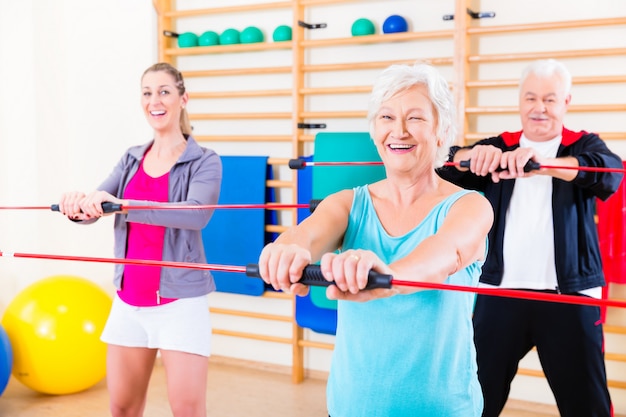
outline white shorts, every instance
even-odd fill
[[[208,296],[188,298],[182,298],[164,305],[145,307],[139,307],[130,305],[121,300],[116,293],[111,310],[100,339],[105,343],[129,347],[139,347],[179,351],[201,355],[206,357],[210,356],[211,340],[211,326],[208,301]]]

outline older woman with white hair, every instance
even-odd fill
[[[338,322],[333,360],[327,388],[328,410],[332,417],[357,417],[439,415],[464,417],[481,416],[482,397],[477,375],[471,318],[474,296],[467,293],[421,289],[415,286],[393,286],[389,289],[366,289],[369,270],[394,276],[394,280],[476,285],[486,251],[486,239],[493,220],[492,210],[487,200],[477,192],[464,190],[440,178],[435,171],[445,160],[455,134],[453,101],[447,83],[438,71],[426,64],[411,65],[393,65],[382,72],[375,84],[371,96],[369,114],[371,135],[386,169],[386,178],[378,182],[335,193],[325,198],[310,217],[285,232],[263,249],[259,261],[259,271],[264,280],[275,288],[305,295],[309,289],[298,281],[305,266],[319,261],[322,275],[334,284],[327,288],[327,297],[338,300]]]

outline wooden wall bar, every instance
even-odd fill
[[[286,124],[285,133],[272,134],[259,130],[258,134],[220,134],[198,129],[197,140],[208,142],[287,144],[291,149],[290,154],[270,158],[269,162],[278,171],[286,166],[288,159],[302,156],[312,147],[316,130],[299,128],[302,123],[323,120],[363,119],[367,115],[363,109],[320,110],[310,108],[310,99],[368,94],[370,85],[315,86],[310,83],[311,76],[322,73],[379,70],[396,63],[411,64],[417,59],[452,70],[450,81],[458,108],[459,144],[464,144],[497,134],[499,130],[477,131],[472,128],[479,117],[517,114],[517,106],[509,104],[478,104],[476,97],[478,92],[517,88],[518,78],[481,79],[475,76],[481,65],[528,61],[543,58],[592,60],[601,57],[618,57],[626,55],[626,48],[598,46],[592,49],[565,49],[546,51],[511,51],[496,53],[478,50],[478,40],[488,37],[515,34],[524,36],[539,32],[559,33],[567,30],[587,28],[626,27],[626,16],[607,18],[498,25],[485,24],[466,13],[470,5],[468,0],[448,0],[450,12],[454,11],[454,20],[446,30],[416,30],[393,34],[376,34],[368,36],[319,38],[300,25],[315,7],[327,7],[344,3],[363,4],[362,10],[378,2],[371,0],[294,0],[189,10],[177,10],[172,0],[153,0],[158,15],[157,34],[159,59],[177,64],[183,58],[207,56],[205,67],[180,68],[187,80],[227,77],[281,76],[290,78],[289,87],[215,91],[208,89],[189,92],[193,100],[275,99],[280,96],[291,101],[290,111],[199,112],[190,114],[192,122],[256,120],[273,120]],[[163,31],[176,29],[180,19],[227,14],[259,13],[268,10],[290,12],[293,35],[292,41],[188,48],[178,48],[174,39],[164,36]],[[303,329],[298,327],[293,316],[286,318],[258,313],[257,317],[280,321],[289,320],[293,325],[292,338],[280,338],[216,329],[214,333],[291,344],[293,349],[293,381],[298,382],[304,378],[304,348],[332,349],[332,344],[305,340]],[[327,48],[365,48],[381,44],[405,50],[404,56],[391,59],[375,54],[362,56],[371,59],[355,62],[317,62],[310,57],[316,50]],[[244,53],[268,53],[275,51],[285,51],[291,54],[291,64],[264,66],[255,61],[245,67],[214,68],[207,57]],[[569,110],[573,114],[589,113],[624,119],[626,101],[572,105]],[[573,85],[608,85],[623,86],[626,82],[626,75],[577,74],[573,79]],[[269,187],[290,190],[288,203],[296,203],[297,188],[296,173],[291,172],[267,183]],[[449,42],[441,56],[416,56],[414,45],[435,41]],[[626,129],[598,132],[607,141],[626,139]],[[626,362],[626,354],[608,353],[607,360]],[[267,225],[267,230],[283,232],[290,224]],[[520,374],[544,377],[540,371],[520,368]],[[610,380],[611,387],[626,389],[626,381]],[[618,333],[625,331],[623,326],[607,326],[605,331]],[[237,310],[217,309],[218,314],[241,315]],[[291,210],[291,223],[295,218],[295,211]],[[286,296],[289,301],[295,306],[294,300]]]

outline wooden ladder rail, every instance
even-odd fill
[[[519,33],[597,27],[626,25],[626,17],[618,17],[614,18],[605,18],[518,24],[514,25],[470,27],[467,28],[467,37],[486,35],[498,35],[510,33]],[[556,59],[577,58],[589,58],[601,56],[622,56],[626,54],[626,48],[597,48],[595,49],[580,49],[534,52],[526,52],[495,54],[470,54],[467,58],[467,64],[497,63],[552,58]],[[470,89],[491,88],[517,87],[518,80],[473,80],[468,79],[464,87],[467,94]],[[626,82],[626,77],[621,75],[615,76],[590,76],[574,77],[572,81],[574,85],[579,84],[597,84],[622,83]],[[493,106],[489,107],[467,106],[464,116],[464,125],[469,126],[468,115],[502,113],[513,113],[512,108],[504,106]],[[625,106],[611,104],[599,105],[570,105],[569,112],[622,112]],[[483,138],[496,135],[492,133],[471,132],[467,128],[464,132],[463,139],[465,143],[474,142]],[[626,132],[598,132],[603,139],[626,139]]]
[[[163,36],[164,30],[173,30],[176,18],[216,14],[291,8],[298,3],[292,1],[190,10],[172,10],[172,0],[153,0],[154,7],[157,12],[157,28],[159,61],[174,63],[177,57],[211,54],[293,49],[294,42],[222,45],[208,47],[176,48],[172,38]],[[291,316],[270,315],[261,313],[253,313],[232,309],[211,308],[212,313],[258,319],[290,322],[292,326],[292,337],[284,338],[247,332],[239,332],[226,329],[213,329],[213,334],[279,343],[291,344],[294,357],[293,376],[294,383],[303,380],[303,371],[302,346],[298,343],[302,336],[302,331],[295,322],[295,297],[280,293],[266,292],[263,297],[286,299],[293,304]],[[221,70],[207,70],[183,71],[184,78],[220,76],[274,74],[293,74],[297,71],[294,66],[290,67],[278,67],[250,68],[236,68]],[[230,113],[226,114],[204,113],[190,113],[190,120],[286,119],[293,119],[292,113],[279,113],[262,112],[258,113]],[[288,96],[292,94],[291,90],[274,90],[215,92],[189,92],[192,99],[213,99],[276,96]],[[293,135],[196,135],[196,139],[202,142],[236,141],[265,143],[270,142],[290,142]],[[289,181],[277,180],[268,180],[266,184],[267,188],[288,188],[292,190],[292,195],[297,196],[295,174]],[[279,233],[285,230],[287,226],[266,224],[265,231]],[[268,165],[287,165],[288,161],[278,158],[268,158]],[[294,219],[296,214],[295,209],[280,209],[290,210]]]

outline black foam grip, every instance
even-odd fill
[[[325,287],[335,284],[326,280],[323,276],[319,265],[309,265],[304,268],[302,276],[299,283],[310,286],[321,286]],[[391,288],[392,284],[392,276],[390,275],[383,274],[370,270],[368,276],[368,283],[364,289],[387,288]],[[246,267],[246,275],[250,277],[255,277],[260,278],[258,264],[248,264]]]
[[[290,159],[288,165],[290,169],[303,169],[306,165],[306,161],[302,159]]]
[[[524,172],[529,172],[533,170],[537,170],[541,167],[539,163],[530,160],[525,164],[524,168]],[[459,161],[459,166],[463,168],[469,168],[470,166],[470,160]],[[500,172],[505,170],[500,167],[496,169],[496,172]]]
[[[123,205],[109,202],[103,202],[102,204],[102,208],[104,213],[110,213],[122,211],[122,206]],[[51,210],[54,211],[59,211],[59,206],[58,204],[54,204],[52,205],[51,206]]]
[[[309,211],[310,209],[310,213],[313,213],[319,204],[322,200],[323,199],[311,199],[309,205],[310,203]]]

